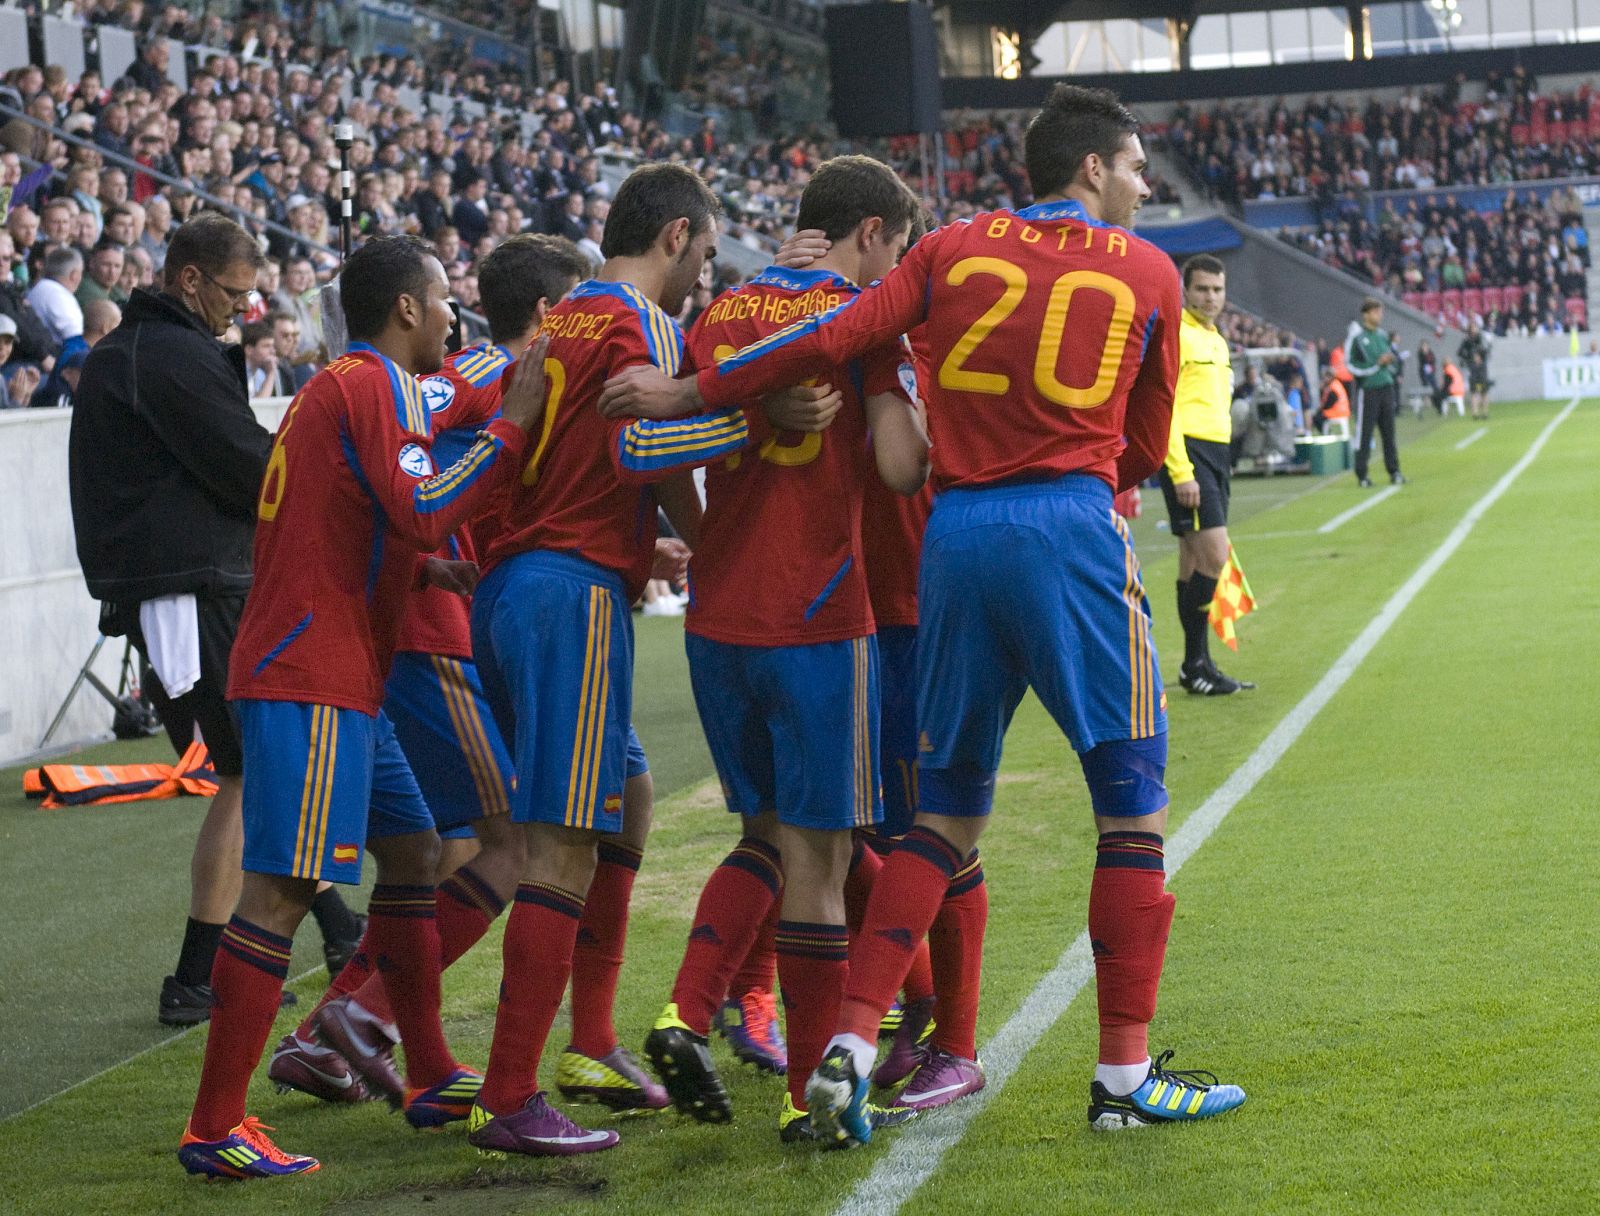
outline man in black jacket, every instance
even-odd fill
[[[165,1025],[189,1025],[209,1017],[211,958],[240,893],[242,843],[242,751],[237,724],[225,696],[229,656],[251,577],[254,521],[271,439],[248,406],[239,354],[216,341],[248,304],[262,256],[250,234],[219,213],[205,212],[175,230],[165,264],[162,291],[135,290],[120,325],[93,348],[81,372],[69,443],[70,485],[77,549],[90,593],[102,602],[102,631],[130,637],[155,671],[148,688],[180,755],[198,733],[207,745],[220,787],[199,832],[191,864],[191,913],[177,969],[163,984],[158,1016]],[[335,894],[318,915],[329,953],[360,936],[356,921]]]

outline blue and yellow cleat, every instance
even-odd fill
[[[186,1128],[178,1152],[179,1161],[190,1174],[199,1174],[214,1178],[238,1180],[287,1176],[313,1172],[321,1168],[318,1159],[283,1152],[264,1134],[272,1129],[249,1115],[226,1137],[215,1141],[202,1141]]]
[[[844,1046],[836,1046],[829,1051],[807,1082],[806,1097],[813,1129],[818,1140],[829,1147],[850,1147],[871,1142],[872,1125],[867,1102],[870,1080],[857,1074],[853,1054]]]
[[[1225,1113],[1245,1103],[1246,1094],[1239,1086],[1220,1084],[1214,1074],[1204,1071],[1175,1071],[1163,1067],[1174,1053],[1168,1050],[1155,1059],[1145,1080],[1131,1095],[1113,1096],[1097,1081],[1092,1083],[1088,1119],[1093,1130],[1111,1131],[1159,1124],[1199,1120]]]
[[[484,1076],[474,1070],[459,1066],[444,1080],[428,1088],[407,1089],[402,1105],[405,1118],[412,1127],[421,1130],[438,1129],[450,1123],[467,1119],[482,1088]]]

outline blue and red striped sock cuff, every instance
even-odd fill
[[[923,859],[941,871],[949,880],[961,868],[963,859],[961,854],[950,842],[933,830],[920,826],[915,826],[901,839],[897,851],[908,851]]]
[[[775,896],[779,894],[782,884],[781,858],[777,849],[764,841],[751,837],[744,837],[720,865],[746,871],[764,883]]]
[[[219,947],[241,961],[281,980],[287,978],[293,939],[272,933],[235,915],[223,930]]]
[[[779,920],[776,930],[776,950],[779,955],[843,962],[848,960],[849,935],[847,927],[843,925],[809,923]]]
[[[1100,834],[1098,842],[1096,868],[1122,868],[1164,871],[1164,838],[1160,834],[1128,831],[1115,831]]]
[[[439,893],[447,896],[464,906],[480,911],[492,921],[499,916],[506,903],[485,880],[468,866],[463,866],[439,885]]]
[[[369,900],[368,911],[369,916],[382,916],[417,919],[431,919],[435,917],[436,899],[436,887],[429,885],[412,885],[380,884],[374,886]]]
[[[959,897],[983,884],[985,879],[980,857],[975,850],[966,862],[952,877],[946,893],[946,899]]]
[[[597,846],[597,860],[599,864],[609,864],[619,866],[637,872],[642,862],[642,851],[617,843],[606,841],[600,841]]]
[[[582,918],[585,903],[584,899],[566,890],[550,884],[531,882],[525,882],[518,885],[515,898],[519,904],[533,904],[570,917],[576,921]]]

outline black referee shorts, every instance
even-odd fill
[[[181,756],[193,741],[197,725],[208,750],[213,767],[220,776],[242,776],[242,746],[238,720],[226,696],[230,655],[246,599],[244,595],[196,596],[200,659],[200,678],[192,689],[176,699],[169,697],[154,669],[149,669],[144,687],[158,712],[174,750]],[[148,662],[148,654],[135,603],[127,614],[128,636]]]
[[[1230,443],[1184,436],[1186,453],[1194,469],[1194,477],[1200,488],[1200,503],[1198,508],[1186,508],[1179,505],[1173,481],[1164,465],[1159,474],[1161,486],[1168,510],[1172,535],[1183,536],[1201,530],[1225,526],[1227,522],[1230,490],[1231,466]]]

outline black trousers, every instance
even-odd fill
[[[1354,460],[1354,470],[1359,480],[1367,478],[1374,426],[1381,434],[1385,467],[1391,477],[1398,476],[1400,469],[1395,430],[1395,418],[1398,394],[1396,385],[1386,387],[1363,389],[1360,395],[1361,424],[1358,445]]]

